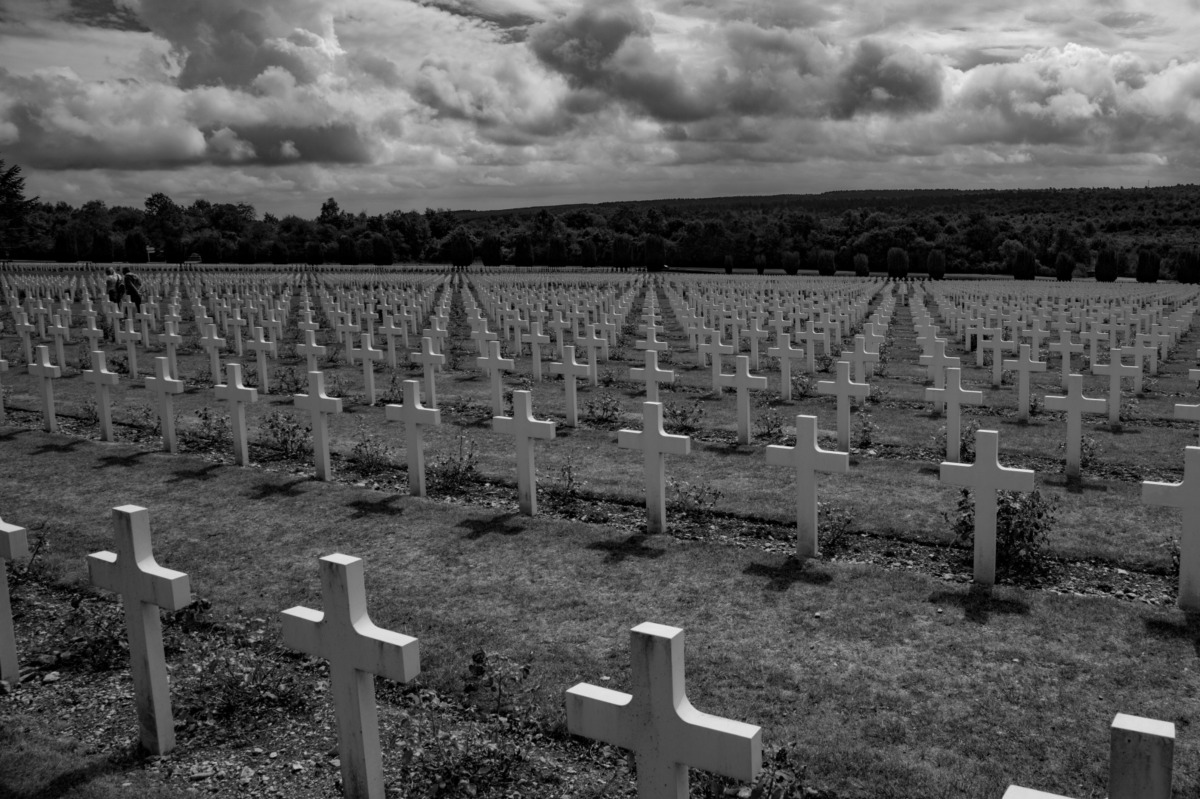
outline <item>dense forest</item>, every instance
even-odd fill
[[[67,262],[181,262],[196,255],[204,263],[394,264],[416,262],[528,266],[633,267],[738,271],[912,275],[956,273],[1034,275],[1118,277],[1200,280],[1200,186],[1150,188],[977,191],[841,191],[822,194],[642,201],[487,211],[433,209],[367,214],[342,211],[335,197],[324,200],[314,218],[260,214],[252,205],[195,201],[183,206],[160,192],[147,198],[142,207],[110,206],[98,198],[77,207],[25,197],[20,168],[0,163],[0,253],[9,259]]]

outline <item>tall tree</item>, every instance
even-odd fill
[[[0,158],[0,252],[7,256],[13,251],[23,247],[28,236],[27,219],[39,198],[25,198],[25,181],[21,174],[21,167],[17,164],[7,167],[4,160]]]

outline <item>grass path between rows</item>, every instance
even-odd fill
[[[1080,798],[1105,795],[1109,722],[1118,711],[1176,723],[1175,797],[1200,794],[1200,746],[1194,720],[1200,719],[1200,621],[1176,610],[1007,588],[979,595],[966,586],[859,565],[814,562],[800,567],[781,555],[666,537],[634,537],[603,526],[519,517],[514,508],[461,506],[312,480],[302,475],[216,465],[192,456],[180,456],[0,427],[0,518],[47,535],[46,567],[60,584],[86,582],[86,553],[112,547],[109,510],[128,503],[149,508],[158,563],[189,573],[194,593],[211,601],[216,615],[264,617],[277,635],[280,610],[298,604],[320,607],[316,558],[336,551],[365,558],[370,615],[377,624],[421,639],[422,681],[440,690],[459,691],[465,662],[475,650],[499,651],[530,665],[539,687],[530,700],[548,726],[564,724],[563,691],[579,680],[628,687],[628,629],[646,620],[686,629],[688,695],[699,710],[762,725],[767,747],[793,744],[811,784],[845,797],[995,797],[1011,782]],[[37,730],[43,722],[0,697],[0,719],[5,727]]]

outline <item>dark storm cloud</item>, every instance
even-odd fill
[[[877,40],[866,39],[859,42],[852,61],[840,72],[831,104],[832,115],[839,119],[847,119],[865,112],[877,112],[898,115],[935,110],[942,102],[942,67],[936,59],[921,54],[907,46],[891,46]]]

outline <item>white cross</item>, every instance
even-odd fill
[[[960,456],[961,404],[984,405],[983,392],[968,390],[961,387],[961,368],[951,367],[945,370],[945,388],[925,388],[925,401],[944,404],[946,411],[946,440],[947,444],[946,461],[958,462]]]
[[[20,682],[19,667],[15,631],[13,624],[6,561],[11,561],[28,556],[28,546],[27,531],[23,528],[0,521],[0,679],[14,686]]]
[[[249,466],[249,455],[245,405],[257,402],[258,394],[257,389],[243,386],[241,364],[231,362],[226,364],[226,382],[213,387],[216,399],[229,402],[231,406],[231,423],[235,460],[240,467]]]
[[[1018,371],[1018,418],[1022,420],[1029,420],[1030,376],[1031,372],[1043,372],[1048,367],[1044,361],[1034,360],[1031,355],[1031,348],[1029,344],[1021,344],[1019,357],[1015,359],[1004,359],[1003,364],[1004,368]]]
[[[646,387],[646,401],[655,402],[659,401],[659,393],[658,386],[659,382],[674,383],[675,379],[675,372],[671,370],[660,369],[658,365],[658,351],[647,348],[644,352],[645,367],[635,367],[630,369],[630,379],[644,381]]]
[[[61,322],[59,314],[52,315],[52,323],[49,329],[53,337],[55,346],[56,358],[57,362],[61,365],[66,363],[64,348],[64,342],[69,339],[69,327]]]
[[[385,793],[373,676],[378,675],[400,682],[410,682],[420,671],[419,644],[417,639],[378,627],[369,618],[366,600],[363,563],[362,559],[334,553],[319,559],[323,612],[299,606],[282,611],[282,629],[285,646],[328,660],[330,686],[338,729],[338,745],[344,796],[359,799],[384,799]]]
[[[792,447],[770,445],[765,449],[768,463],[779,466],[793,466],[796,474],[797,528],[796,557],[801,559],[814,557],[819,553],[817,487],[816,472],[835,473],[846,473],[849,469],[849,453],[824,450],[819,446],[817,438],[817,416],[796,415],[796,444]]]
[[[522,334],[520,338],[521,342],[530,344],[531,363],[534,380],[538,382],[542,382],[541,346],[550,344],[551,338],[542,331],[541,322],[536,320],[530,323],[530,329],[528,333]]]
[[[427,408],[422,405],[419,398],[419,383],[415,380],[405,380],[403,384],[403,405],[389,404],[385,406],[385,418],[389,421],[402,421],[405,425],[405,442],[410,495],[415,496],[426,496],[426,487],[423,444],[423,427],[429,425],[441,425],[440,411],[434,408]]]
[[[28,315],[23,311],[17,311],[15,314],[16,319],[15,330],[20,334],[25,363],[28,365],[33,363],[33,356],[31,338],[32,334],[37,330],[36,326],[28,321]]]
[[[136,379],[139,373],[137,358],[136,344],[141,340],[140,334],[133,329],[133,322],[129,319],[125,319],[125,328],[116,333],[116,340],[126,344],[126,351],[130,379]]]
[[[446,362],[446,356],[434,350],[434,343],[431,337],[426,336],[421,338],[421,352],[409,354],[410,360],[421,364],[423,368],[423,378],[426,403],[431,407],[437,407],[437,401],[435,375],[435,369]]]
[[[1017,347],[1014,340],[1003,340],[1003,328],[997,328],[992,336],[982,345],[991,350],[992,358],[992,384],[994,388],[1000,388],[1002,380],[1003,352],[1011,351]]]
[[[761,768],[761,729],[757,726],[713,716],[696,710],[686,698],[684,667],[684,630],[653,623],[643,623],[631,630],[631,695],[580,682],[567,691],[567,724],[569,732],[632,751],[635,756],[639,799],[685,799],[689,795],[688,766],[711,771],[746,782],[753,780]]]
[[[879,352],[867,352],[865,337],[859,334],[855,339],[855,349],[849,352],[843,351],[840,358],[851,363],[854,370],[854,379],[859,382],[865,382],[869,373],[867,369],[868,363],[872,365],[880,360]]]
[[[371,332],[364,332],[361,337],[361,347],[354,352],[363,362],[364,390],[367,406],[373,406],[376,401],[376,395],[374,375],[374,364],[384,358],[384,352],[373,346],[372,336]]]
[[[598,385],[598,368],[597,355],[598,351],[602,351],[605,359],[608,360],[608,339],[600,335],[596,325],[589,323],[586,327],[585,335],[577,338],[577,345],[584,347],[587,351],[590,382],[594,386]]]
[[[1033,491],[1035,471],[1000,466],[998,458],[998,431],[980,430],[976,434],[976,461],[969,465],[944,461],[940,466],[940,479],[945,483],[974,489],[975,516],[974,539],[974,579],[977,584],[989,586],[995,584],[996,554],[996,541],[997,491]]]
[[[123,601],[141,745],[154,755],[161,755],[171,751],[175,742],[166,664],[163,649],[159,609],[180,610],[191,602],[189,578],[186,574],[158,566],[153,555],[148,510],[139,506],[128,505],[114,508],[112,514],[116,552],[102,551],[90,554],[87,559],[90,582],[99,588],[119,594]]]
[[[494,339],[488,342],[489,352],[487,356],[478,357],[475,362],[477,368],[489,375],[493,407],[493,416],[502,416],[504,412],[502,371],[512,371],[515,367],[514,360],[502,358],[500,352],[500,342]]]
[[[733,354],[736,350],[732,344],[723,344],[721,340],[722,329],[718,327],[713,329],[708,340],[698,346],[699,355],[709,357],[711,365],[711,378],[714,393],[719,393],[721,388],[721,356],[725,354]]]
[[[1108,403],[1103,399],[1083,396],[1083,375],[1074,374],[1067,377],[1067,396],[1045,396],[1046,409],[1065,412],[1067,417],[1066,473],[1069,478],[1079,478],[1081,471],[1082,413],[1103,413]]]
[[[736,359],[736,371],[732,374],[720,374],[721,387],[733,386],[736,390],[736,407],[739,443],[746,444],[750,443],[751,437],[751,407],[749,389],[764,390],[768,387],[768,379],[764,376],[755,376],[750,374],[750,356],[738,355]]]
[[[1196,484],[1200,482],[1200,447],[1188,446],[1185,450],[1185,464],[1183,481],[1179,483],[1142,482],[1142,502],[1146,504],[1180,508],[1184,510],[1180,542],[1180,552],[1178,606],[1187,611],[1200,611],[1200,512],[1200,491],[1196,491]]]
[[[238,358],[243,356],[244,352],[242,334],[242,328],[248,326],[248,320],[242,318],[240,306],[235,306],[232,315],[225,320],[225,327],[228,336],[229,328],[232,328],[234,340],[234,350]],[[219,376],[219,372],[214,374]]]
[[[220,382],[221,373],[219,353],[226,344],[226,339],[217,336],[217,328],[215,323],[208,323],[205,334],[201,339],[201,346],[208,352],[210,359],[210,372],[215,386]]]
[[[92,369],[83,371],[82,376],[85,382],[93,383],[96,387],[96,394],[97,414],[99,422],[102,440],[108,442],[114,441],[114,437],[111,416],[111,387],[117,385],[119,381],[119,375],[108,370],[106,364],[106,353],[102,350],[93,350],[90,354]]]
[[[1102,375],[1108,375],[1110,380],[1108,404],[1110,425],[1117,426],[1120,422],[1121,388],[1121,381],[1123,377],[1131,377],[1140,372],[1140,368],[1132,365],[1122,363],[1122,358],[1127,350],[1121,348],[1110,349],[1110,363],[1104,364],[1092,364],[1092,373]]]
[[[510,435],[516,439],[518,464],[517,477],[519,504],[522,513],[532,516],[537,514],[536,479],[535,463],[532,439],[550,440],[555,438],[555,422],[535,420],[532,415],[531,404],[531,393],[527,391],[513,391],[513,417],[498,416],[493,418],[493,429],[498,433]]]
[[[44,429],[50,433],[55,433],[58,429],[55,410],[55,404],[53,390],[53,381],[61,376],[61,368],[50,363],[49,348],[45,345],[38,345],[36,361],[27,366],[29,374],[40,379],[44,421]]]
[[[841,359],[836,365],[836,381],[818,381],[817,390],[819,394],[835,395],[837,399],[838,446],[841,451],[849,452],[850,426],[850,397],[866,398],[870,392],[870,386],[866,383],[853,381],[850,376],[850,363]]]
[[[1170,799],[1172,792],[1173,757],[1176,732],[1174,723],[1117,713],[1110,727],[1110,744],[1109,777],[1107,795],[1109,799]],[[1059,795],[1010,785],[1001,799],[1068,799]]]
[[[144,383],[146,390],[158,396],[158,412],[164,445],[164,451],[176,453],[178,449],[175,427],[172,395],[184,393],[184,383],[170,377],[168,358],[158,357],[155,364],[155,376],[146,377]]]
[[[657,339],[658,328],[649,324],[646,328],[646,339],[635,341],[635,348],[643,350],[664,351],[669,349],[668,343]]]
[[[264,395],[270,394],[269,364],[267,356],[276,356],[277,352],[276,342],[265,340],[263,327],[253,326],[251,339],[246,343],[246,347],[255,352],[258,376],[258,387]]]
[[[1084,352],[1084,344],[1074,342],[1071,331],[1065,327],[1060,329],[1060,336],[1059,340],[1048,345],[1048,349],[1059,354],[1061,358],[1061,370],[1060,385],[1066,388],[1071,369],[1071,354]]]
[[[618,444],[620,448],[642,450],[644,457],[644,477],[647,508],[647,529],[650,534],[663,533],[666,528],[665,473],[664,454],[686,455],[690,453],[690,437],[683,435],[668,435],[663,428],[663,404],[654,402],[643,402],[643,431],[623,429],[618,431]]]
[[[815,372],[815,348],[817,341],[822,344],[824,354],[829,355],[830,347],[830,342],[828,330],[824,329],[820,331],[816,331],[814,319],[809,318],[806,323],[805,329],[798,334],[798,339],[805,344],[805,348],[807,352],[807,369],[810,374]]]
[[[785,401],[790,401],[792,397],[791,372],[791,360],[798,360],[805,356],[805,349],[794,346],[791,336],[780,322],[776,327],[776,344],[768,348],[767,354],[778,359],[780,369],[781,391],[781,398]]]
[[[383,337],[383,342],[386,346],[388,363],[391,369],[396,370],[397,364],[395,337],[400,335],[403,347],[407,350],[409,346],[408,328],[404,325],[396,326],[392,315],[386,313],[383,318],[383,323],[377,328],[377,332]]]
[[[6,412],[4,402],[3,380],[0,380],[0,425],[5,424],[6,422]],[[0,357],[0,376],[9,371],[9,362]]]
[[[295,346],[296,352],[306,358],[306,372],[318,371],[318,357],[323,357],[328,349],[324,346],[316,344],[314,331],[310,329],[303,330],[305,341]]]
[[[568,426],[574,427],[578,426],[578,417],[576,377],[587,377],[590,373],[589,365],[575,361],[575,347],[571,345],[563,345],[561,349],[563,354],[562,361],[550,363],[548,368],[551,373],[562,375],[564,381],[565,395],[566,422]]]
[[[296,407],[306,410],[310,413],[313,440],[315,469],[318,479],[326,481],[332,477],[329,450],[327,419],[328,415],[343,412],[341,399],[328,397],[325,392],[323,371],[308,372],[309,382],[309,393],[294,395],[294,403]]]

